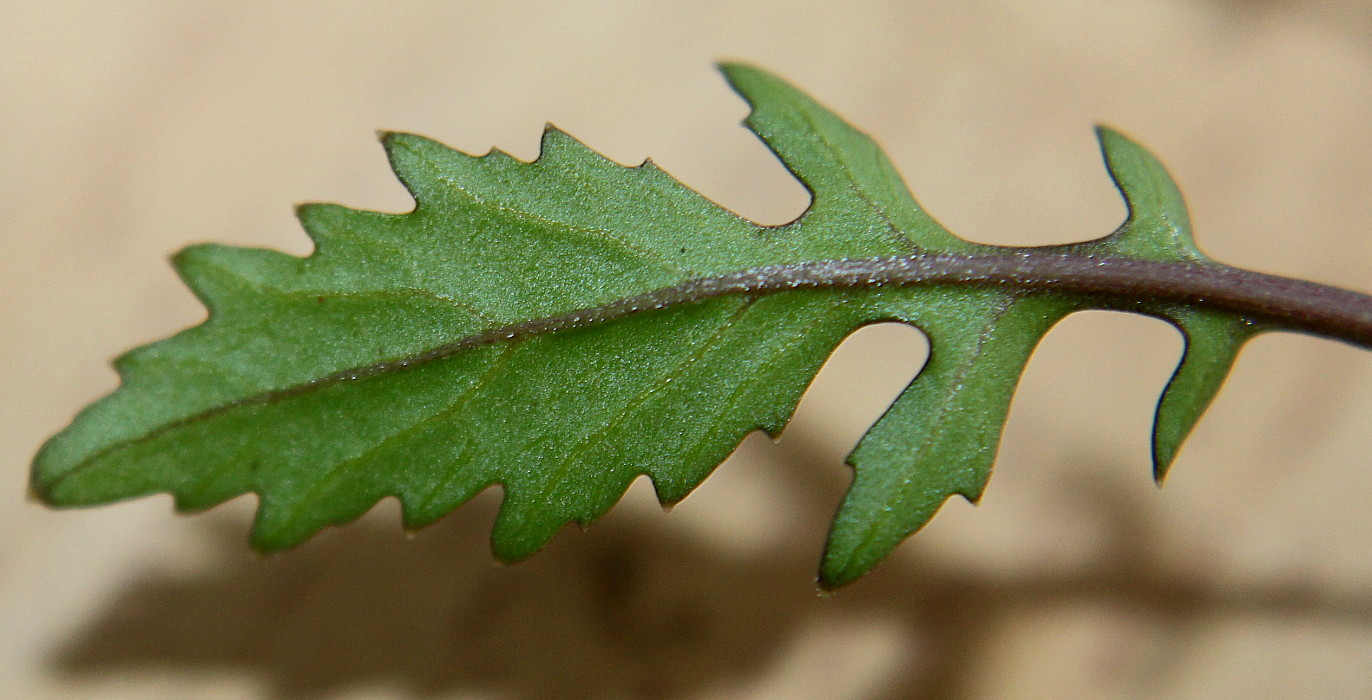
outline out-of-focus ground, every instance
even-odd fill
[[[956,233],[989,243],[1039,244],[1102,236],[1124,213],[1101,165],[1090,127],[1097,120],[1127,130],[1161,155],[1186,189],[1203,248],[1228,263],[1372,291],[1372,4],[1365,2],[986,0],[947,2],[219,3],[10,1],[0,5],[0,602],[0,698],[768,697],[773,698],[1372,698],[1372,354],[1315,338],[1266,336],[1252,344],[1160,492],[1150,483],[1147,440],[1151,408],[1180,351],[1178,335],[1161,322],[1111,313],[1073,316],[1050,335],[1025,376],[991,485],[979,508],[955,501],[875,573],[834,597],[817,597],[812,581],[825,527],[848,479],[841,457],[924,359],[918,333],[879,326],[850,339],[821,376],[780,446],[756,436],[671,515],[659,513],[644,482],[589,532],[569,531],[524,565],[495,568],[484,543],[499,494],[492,493],[407,541],[393,503],[282,556],[255,559],[244,544],[250,497],[193,518],[173,515],[166,497],[79,512],[54,512],[25,500],[26,464],[41,441],[115,383],[110,356],[198,321],[202,313],[164,259],[197,240],[309,250],[289,207],[315,199],[393,211],[409,207],[372,137],[374,128],[416,130],[473,153],[497,146],[532,159],[543,122],[551,121],[623,164],[649,156],[689,185],[749,217],[776,224],[800,213],[805,193],[737,122],[746,110],[709,65],[722,57],[749,59],[788,76],[882,141],[920,199]]]

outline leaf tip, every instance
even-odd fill
[[[523,561],[538,551],[542,546],[530,547],[524,542],[515,538],[509,538],[493,536],[490,541],[490,551],[495,561],[502,565],[512,565]]]
[[[1175,310],[1169,319],[1182,334],[1184,347],[1181,359],[1159,400],[1155,415],[1152,442],[1154,480],[1161,485],[1182,445],[1212,402],[1233,367],[1244,344],[1264,329],[1241,317],[1193,311]]]
[[[60,506],[62,500],[57,492],[58,486],[66,475],[77,466],[60,459],[55,455],[61,448],[57,447],[66,431],[50,437],[37,451],[30,461],[29,479],[26,491],[26,498],[32,502],[42,503],[49,506]]]
[[[1093,126],[1095,134],[1110,171],[1128,171],[1145,167],[1152,169],[1162,169],[1161,163],[1143,145],[1119,129],[1105,123],[1098,123]]]
[[[1104,147],[1107,143],[1120,142],[1132,143],[1132,141],[1119,130],[1112,126],[1104,123],[1096,123],[1094,126],[1094,131],[1098,140]]]
[[[1153,479],[1158,487],[1163,486],[1167,475],[1178,451],[1179,445],[1161,438],[1155,432],[1152,449],[1152,463]]]
[[[733,59],[722,59],[715,62],[717,69],[727,77],[732,80],[735,75],[739,75],[750,72],[759,73],[764,71],[749,63],[741,60]]]
[[[30,476],[25,495],[26,502],[44,504],[50,507],[58,505],[53,486],[61,477],[53,478],[45,467],[46,461],[43,457],[47,451],[47,445],[34,457],[30,470]]]
[[[854,557],[843,558],[830,556],[830,551],[826,551],[816,582],[822,594],[831,594],[865,576],[874,566],[875,562],[867,562]]]
[[[300,541],[291,542],[282,537],[280,532],[267,528],[255,523],[248,533],[248,542],[252,551],[263,556],[269,556],[287,550],[300,543]],[[178,501],[175,508],[179,512],[196,512],[198,509],[183,504]]]
[[[214,259],[217,252],[224,246],[214,243],[202,243],[185,247],[172,255],[170,261],[174,270],[201,303],[212,310],[223,294],[222,286],[222,272],[214,267]]]
[[[427,137],[411,133],[398,131],[378,130],[376,134],[392,165],[393,169],[403,163],[406,156],[418,155],[427,147],[437,146],[446,150],[450,149]],[[397,174],[403,176],[402,172],[397,169]]]
[[[532,505],[527,501],[513,493],[509,484],[502,483],[503,499],[491,531],[489,543],[492,555],[499,561],[506,564],[519,563],[541,550],[566,524],[577,520]]]
[[[1143,146],[1120,131],[1107,125],[1097,124],[1095,129],[1109,175],[1123,198],[1128,212],[1126,222],[1114,233],[1099,241],[1108,249],[1116,253],[1138,256],[1156,260],[1207,260],[1194,243],[1188,210],[1183,197],[1173,178],[1159,159]]]
[[[774,74],[746,62],[727,60],[716,63],[717,67],[724,76],[731,88],[741,96],[756,110],[761,92],[769,87],[775,87],[779,84],[784,85],[784,81]]]
[[[422,142],[431,141],[425,137],[405,132],[380,130],[377,134],[379,141],[388,154],[393,157],[396,150],[402,148],[413,148]]]

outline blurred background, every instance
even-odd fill
[[[872,575],[833,596],[819,597],[813,582],[824,532],[850,475],[841,459],[924,360],[925,341],[912,329],[875,326],[849,339],[820,376],[780,445],[754,435],[692,497],[664,516],[644,481],[588,532],[569,528],[542,553],[517,567],[495,567],[485,544],[499,495],[492,492],[408,540],[392,502],[289,553],[260,559],[245,548],[251,496],[193,518],[174,515],[165,496],[86,511],[53,512],[25,499],[27,460],[79,408],[115,387],[111,356],[199,321],[203,313],[165,261],[179,247],[205,240],[309,252],[290,207],[315,199],[395,212],[410,207],[374,139],[374,129],[414,130],[475,154],[494,146],[533,159],[545,120],[625,165],[647,157],[707,196],[760,223],[784,223],[804,209],[805,193],[738,122],[747,110],[711,66],[719,58],[747,59],[784,74],[879,139],[923,203],[957,234],[987,243],[1046,244],[1103,236],[1123,218],[1090,129],[1098,121],[1126,130],[1161,155],[1187,192],[1202,247],[1229,264],[1372,291],[1372,3],[1359,0],[963,0],[943,2],[221,2],[9,0],[0,5],[0,647],[0,698],[1213,698],[1372,698],[1372,353],[1312,338],[1273,334],[1252,343],[1160,491],[1150,482],[1148,438],[1152,407],[1181,350],[1178,335],[1161,321],[1096,312],[1069,318],[1047,338],[1025,375],[991,484],[979,508],[955,500]]]

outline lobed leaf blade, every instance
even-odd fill
[[[33,491],[54,506],[86,505],[167,492],[181,510],[201,510],[248,492],[260,496],[252,543],[265,551],[293,547],[324,526],[352,521],[385,496],[399,498],[407,528],[422,528],[493,485],[505,493],[491,538],[495,556],[513,562],[536,552],[568,522],[591,523],[613,506],[634,479],[647,475],[665,504],[684,498],[753,429],[779,434],[811,378],[842,337],[869,323],[894,320],[917,326],[930,337],[930,362],[848,456],[856,473],[825,547],[820,585],[837,588],[866,573],[955,493],[975,501],[984,489],[1018,378],[1038,342],[1059,319],[1080,309],[1109,308],[1150,314],[1171,321],[1187,338],[1187,349],[1159,404],[1154,431],[1155,473],[1160,480],[1248,338],[1271,328],[1238,315],[1126,296],[1085,294],[972,279],[905,285],[858,279],[806,287],[745,282],[734,294],[685,296],[606,316],[614,305],[736,275],[741,279],[824,261],[959,256],[1013,261],[1041,254],[1177,263],[1222,270],[1195,247],[1184,200],[1160,161],[1112,128],[1097,129],[1106,163],[1130,210],[1126,222],[1108,237],[1068,246],[1005,248],[968,242],[947,231],[917,203],[875,141],[780,78],[744,64],[724,64],[725,77],[753,108],[746,123],[812,193],[812,204],[796,222],[762,227],[714,205],[652,164],[621,167],[552,126],[545,131],[539,159],[525,163],[498,151],[470,156],[423,137],[391,132],[381,137],[393,170],[416,200],[414,210],[400,214],[358,211],[335,205],[304,205],[297,214],[317,247],[309,257],[212,245],[189,247],[175,258],[177,270],[210,312],[206,322],[118,358],[121,385],[48,442],[33,461]],[[526,331],[567,315],[576,321],[557,331]]]

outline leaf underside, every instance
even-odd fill
[[[1181,195],[1157,159],[1116,131],[1098,129],[1108,168],[1129,206],[1129,218],[1116,232],[1097,241],[1030,250],[969,243],[944,229],[918,205],[875,142],[779,78],[747,65],[729,64],[722,71],[753,109],[746,123],[812,193],[813,203],[799,220],[775,228],[756,225],[718,207],[650,163],[624,168],[549,126],[537,161],[523,162],[497,151],[472,157],[422,137],[395,133],[382,137],[394,171],[416,199],[415,210],[400,215],[307,204],[298,214],[317,249],[304,259],[268,250],[199,245],[176,256],[176,269],[210,311],[205,323],[117,358],[121,388],[89,407],[41,450],[33,465],[33,491],[54,506],[91,505],[166,491],[182,510],[201,510],[250,491],[260,496],[251,542],[262,551],[293,547],[326,525],[351,522],[384,496],[399,497],[407,528],[426,526],[493,484],[505,495],[491,538],[495,555],[510,562],[531,555],[568,522],[590,523],[606,512],[641,474],[649,476],[664,504],[684,498],[753,429],[778,435],[820,364],[844,337],[865,324],[895,320],[915,325],[931,338],[929,363],[849,455],[856,476],[833,525],[821,569],[821,585],[838,587],[867,572],[955,493],[976,501],[985,486],[1015,385],[1035,345],[1058,319],[1085,308],[1121,308],[1165,318],[1183,332],[1187,350],[1158,407],[1153,464],[1159,479],[1223,380],[1243,342],[1262,329],[1244,318],[1182,306],[984,285],[875,285],[725,295],[434,354],[465,338],[741,270],[849,258],[1046,251],[1216,265],[1196,250]]]

